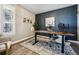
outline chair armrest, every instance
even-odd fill
[[[4,43],[0,43],[0,52],[4,51],[5,49],[6,51],[6,44]]]
[[[0,51],[6,51],[6,54],[10,53],[9,52],[9,50],[11,47],[12,42],[10,41],[4,43],[0,43],[1,47],[0,45]]]

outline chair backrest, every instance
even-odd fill
[[[64,32],[65,26],[65,24],[63,23],[59,23],[58,26],[59,31]]]

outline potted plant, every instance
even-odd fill
[[[34,30],[39,30],[39,24],[38,24],[35,22],[33,26],[34,28]]]

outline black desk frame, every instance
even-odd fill
[[[62,37],[62,43],[61,50],[62,48],[61,53],[64,53],[64,47],[65,35],[61,35]],[[34,45],[38,42],[37,37],[37,35],[41,35],[36,32],[35,33],[35,42],[32,44]],[[49,38],[50,36],[51,35],[52,37],[53,34],[49,34]]]

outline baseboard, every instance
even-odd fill
[[[35,36],[33,35],[28,37],[15,41],[11,43],[13,44],[12,45],[22,42]]]

